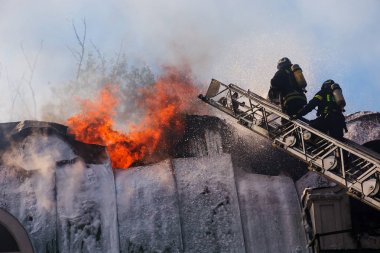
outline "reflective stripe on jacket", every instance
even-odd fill
[[[301,100],[305,102],[306,105],[307,101],[306,97],[303,93],[296,91],[294,91],[289,93],[284,96],[283,101],[284,106],[286,106],[290,101],[295,100]]]
[[[339,108],[335,101],[334,97],[330,92],[326,92],[321,90],[314,96],[312,100],[310,100],[308,104],[300,111],[300,115],[303,116],[310,112],[311,111],[316,107],[318,107],[317,114],[317,116],[321,116],[325,117],[331,112],[340,112]]]

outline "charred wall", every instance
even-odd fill
[[[104,148],[76,142],[67,132],[67,127],[43,122],[24,122],[5,124],[2,129],[2,165],[0,169],[0,180],[4,193],[0,201],[0,206],[18,219],[28,232],[36,252],[119,252],[119,246],[122,252],[269,252],[282,249],[297,252],[307,252],[300,222],[301,214],[293,181],[281,175],[286,174],[296,179],[303,169],[297,161],[272,148],[271,143],[240,126],[228,123],[215,117],[203,116],[186,116],[186,131],[171,153],[173,158],[159,163],[113,171]],[[280,232],[276,236],[276,245],[268,244],[266,239],[277,227]],[[292,236],[282,236],[291,232]],[[267,176],[252,174],[261,173]]]
[[[14,216],[25,229],[31,241],[35,252],[118,252],[118,241],[116,217],[116,201],[113,172],[105,148],[94,145],[88,145],[77,142],[68,134],[65,126],[52,123],[31,121],[0,124],[1,146],[0,185],[1,185],[0,208]]]
[[[287,154],[283,151],[272,147],[271,141],[264,138],[254,133],[238,124],[230,123],[217,117],[209,116],[188,115],[186,118],[186,126],[184,136],[177,144],[172,152],[172,157],[198,157],[216,154],[228,153],[231,154],[231,158],[236,172],[243,170],[247,172],[268,175],[286,175],[291,177],[295,180],[299,178],[307,172],[307,168],[305,164]]]

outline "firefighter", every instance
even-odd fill
[[[302,86],[298,85],[297,81],[292,69],[292,63],[288,58],[284,57],[278,61],[277,68],[278,69],[274,76],[271,80],[271,84],[270,89],[268,93],[268,97],[271,102],[281,105],[282,111],[289,115],[294,115],[302,108],[307,104],[307,100],[304,93],[306,92]]]
[[[231,96],[232,104],[232,108],[236,116],[237,115],[238,115],[242,112],[239,110],[239,106],[244,106],[245,104],[245,102],[239,102],[238,99],[238,94],[237,92],[233,92],[235,93]]]
[[[310,121],[310,126],[311,126],[329,135],[334,138],[339,140],[343,140],[344,130],[347,132],[345,118],[343,114],[345,103],[341,90],[340,86],[333,81],[334,80],[329,79],[323,83],[320,91],[316,93],[312,100],[295,115],[291,116],[291,119],[300,118],[305,115],[312,111],[316,107],[318,107],[317,112],[317,118]]]

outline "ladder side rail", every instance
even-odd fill
[[[336,145],[350,154],[353,154],[361,159],[368,162],[368,161],[375,164],[378,164],[378,160],[376,158],[374,161],[373,157],[362,151],[351,147],[346,144],[333,139],[331,137],[324,134],[320,132],[316,132],[311,128],[310,128],[302,123],[303,127],[314,134],[324,139],[335,142],[334,143],[334,145]],[[262,102],[263,98],[251,92],[250,94],[252,99],[253,99],[253,97],[260,102]],[[299,122],[295,122],[295,124],[299,125]],[[284,115],[279,115],[282,116]]]
[[[377,164],[380,168],[380,161],[368,154],[363,151],[356,148],[351,147],[345,143],[335,139],[331,137],[326,134],[319,131],[307,125],[303,122],[299,120],[294,120],[293,123],[319,137],[334,144],[336,146],[351,154],[375,164]]]
[[[343,152],[346,152],[347,155],[351,155],[353,154],[358,157],[362,159],[366,160],[367,164],[361,168],[352,168],[354,169],[361,170],[360,172],[363,174],[368,174],[367,177],[362,177],[361,183],[370,176],[372,176],[380,172],[380,167],[378,161],[373,161],[373,159],[369,159],[365,156],[363,156],[358,152],[356,152],[350,148],[346,149],[344,145],[340,145],[330,139],[326,139],[328,146],[324,148],[315,155],[311,156],[305,152],[305,144],[302,140],[302,145],[300,149],[301,153],[305,156],[303,160],[310,163],[311,162],[318,167],[320,167],[322,174],[324,171],[324,165],[320,166],[319,164],[313,161],[318,159],[323,160],[329,154],[333,152],[337,149],[341,155],[339,156],[340,160],[341,171],[343,171],[341,175],[343,179],[352,183],[357,182],[358,180],[347,175],[346,171],[352,169],[351,166],[344,161],[343,156]],[[323,137],[323,133],[317,133],[318,137]],[[284,143],[276,139],[274,140],[279,142]],[[322,152],[325,154],[321,156]],[[372,167],[368,166],[372,165]]]
[[[357,179],[358,182],[363,182],[375,172],[376,172],[376,168],[378,168],[374,165],[370,168],[364,173],[359,177]]]
[[[346,143],[337,140],[311,127],[301,120],[296,120],[290,121],[289,116],[284,113],[275,105],[258,95],[252,92],[244,90],[234,84],[226,85],[220,83],[225,89],[214,97],[227,91],[225,98],[225,105],[210,98],[201,98],[206,102],[235,118],[239,120],[243,118],[252,124],[244,126],[261,135],[279,143],[286,144],[281,138],[288,135],[293,134],[299,137],[300,144],[293,148],[283,145],[283,149],[289,153],[314,166],[315,170],[348,189],[348,194],[380,210],[380,197],[371,196],[371,191],[366,190],[365,185],[368,189],[368,180],[378,180],[380,176],[380,160],[368,153],[355,146],[352,147]],[[237,92],[241,99],[246,99],[250,106],[243,106],[246,110],[242,116],[235,113],[232,106],[232,92]],[[319,146],[315,147],[313,151],[320,150],[312,155],[313,149],[308,153],[303,134],[306,130],[320,139]],[[325,159],[331,154],[334,154],[336,160],[339,160],[338,173],[327,167]],[[273,122],[280,119],[288,124],[279,134],[274,131],[278,130],[268,124],[273,120],[267,118],[270,116],[275,116]],[[344,154],[356,157],[356,167],[352,168],[344,159]],[[354,170],[354,173],[348,172],[352,170]],[[355,175],[359,172],[358,176]],[[265,132],[259,129],[265,130]]]
[[[380,165],[378,160],[367,153],[355,148],[353,148],[348,145],[347,144],[332,138],[326,134],[323,133],[307,125],[303,122],[299,120],[295,120],[294,123],[295,124],[324,139],[332,142],[337,146],[344,149],[344,150],[361,158],[367,160],[371,161],[373,163]],[[289,116],[280,111],[272,104],[265,99],[258,95],[248,90],[247,94],[248,94],[250,98],[258,103],[259,103],[266,107],[270,107],[272,112],[272,113],[276,114],[282,118],[289,120]],[[237,85],[229,85],[231,86],[237,90],[242,90],[242,89],[236,86]]]
[[[345,163],[344,158],[344,156],[343,149],[339,149],[340,158],[340,162],[342,165],[340,169],[343,178],[346,178],[346,170],[344,168]],[[348,187],[347,180],[345,180],[345,186]]]
[[[237,89],[233,86],[231,84],[228,86],[221,84],[231,90],[231,94],[233,92],[237,92],[241,97],[246,99],[249,104],[250,109],[246,110],[252,112],[251,114],[253,119],[250,123],[254,124],[258,121],[264,123],[265,127],[264,129],[268,131],[269,129],[269,122],[274,122],[267,119],[269,115],[270,115],[274,114],[270,112],[267,112],[263,106],[255,100],[250,99],[250,98],[251,97],[247,96],[247,92],[240,88]],[[250,115],[246,115],[242,118],[248,118],[249,116]],[[246,104],[245,108],[248,107]],[[250,128],[253,130],[251,127]]]
[[[363,178],[363,182],[348,182],[346,178],[335,174],[328,170],[320,171],[316,170],[317,172],[322,174],[331,180],[343,186],[346,186],[349,195],[375,208],[380,210],[380,203],[379,198],[376,198],[363,194],[364,190],[363,189],[363,184],[364,180],[373,175],[372,170],[371,172],[367,174],[365,178]],[[293,149],[287,149],[288,152],[296,157],[303,159],[302,154]],[[377,173],[379,172],[376,169]]]
[[[289,120],[289,116],[286,114],[280,111],[278,107],[277,107],[260,96],[250,91],[246,91],[243,89],[233,84],[227,85],[222,83],[220,84],[226,88],[225,90],[229,90],[231,95],[232,91],[233,91],[248,99],[257,103],[256,107],[260,106],[271,113],[272,113],[285,120]],[[363,159],[371,161],[371,162],[380,166],[379,161],[376,160],[371,156],[360,150],[352,148],[346,144],[335,139],[311,127],[305,123],[299,120],[295,120],[291,122],[323,139],[333,142],[337,146],[345,151],[357,156]]]
[[[366,160],[369,160],[374,163],[379,163],[379,161],[370,155],[360,150],[351,147],[345,143],[342,142],[332,138],[326,134],[323,133],[311,127],[305,123],[299,120],[294,120],[293,123],[324,139],[328,140],[332,142],[339,147],[343,148],[344,150],[349,152],[357,156]],[[272,105],[268,102],[262,101],[265,100],[265,99],[251,92],[249,92],[250,95],[252,99],[260,103],[265,104],[265,106],[269,106],[271,107],[274,105]],[[276,114],[282,118],[287,119],[289,120],[289,116],[283,113],[276,110],[271,111]]]
[[[265,99],[258,95],[250,91],[246,91],[243,89],[233,84],[227,85],[220,83],[225,87],[230,90],[236,92],[242,96],[247,98],[252,101],[256,102],[259,105],[255,105],[265,108],[265,110],[278,116],[286,120],[289,120],[289,116],[282,112],[274,105],[269,102]],[[327,135],[311,127],[303,122],[299,120],[294,120],[293,123],[314,134],[323,139],[333,142],[337,146],[344,149],[345,151],[357,156],[363,159],[368,160],[375,164],[379,161],[374,160],[371,156],[363,152],[356,149],[351,148],[351,147],[344,143],[334,139]]]
[[[328,171],[322,170],[322,173],[337,182],[349,188],[350,195],[360,199],[363,199],[371,205],[376,207],[376,208],[380,209],[380,202],[377,200],[368,196],[364,195],[363,185],[366,179],[370,177],[379,179],[380,169],[380,165],[379,160],[367,153],[360,149],[352,147],[325,134],[308,126],[298,120],[293,123],[298,125],[302,128],[309,131],[314,134],[321,138],[330,142],[334,145],[333,149],[339,149],[340,156],[341,168],[340,168],[343,172],[340,176]],[[363,176],[360,181],[348,178],[345,172],[347,169],[351,169],[345,162],[343,158],[343,152],[345,152],[349,155],[353,155],[373,165],[369,170],[362,171],[362,173],[367,175],[365,177]],[[249,91],[247,93],[251,99],[263,105],[264,109],[266,106],[271,107],[273,113],[274,113],[285,119],[289,119],[289,117],[280,112],[270,104],[261,97]],[[305,146],[304,141],[302,141],[302,149],[307,161],[307,155],[304,148]],[[324,161],[322,156],[322,169],[323,169],[323,163]],[[363,169],[369,165],[367,164]],[[303,158],[299,156],[301,159]]]

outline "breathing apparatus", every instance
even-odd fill
[[[346,105],[346,104],[342,91],[341,86],[340,88],[339,84],[335,83],[333,80],[329,79],[330,80],[326,80],[322,85],[322,90],[324,90],[332,92],[334,99],[336,103],[340,108],[342,110],[344,110],[344,108]]]
[[[293,73],[296,80],[297,84],[300,89],[305,90],[305,89],[307,85],[305,78],[302,72],[302,70],[298,64],[295,64],[291,66],[291,69]]]

